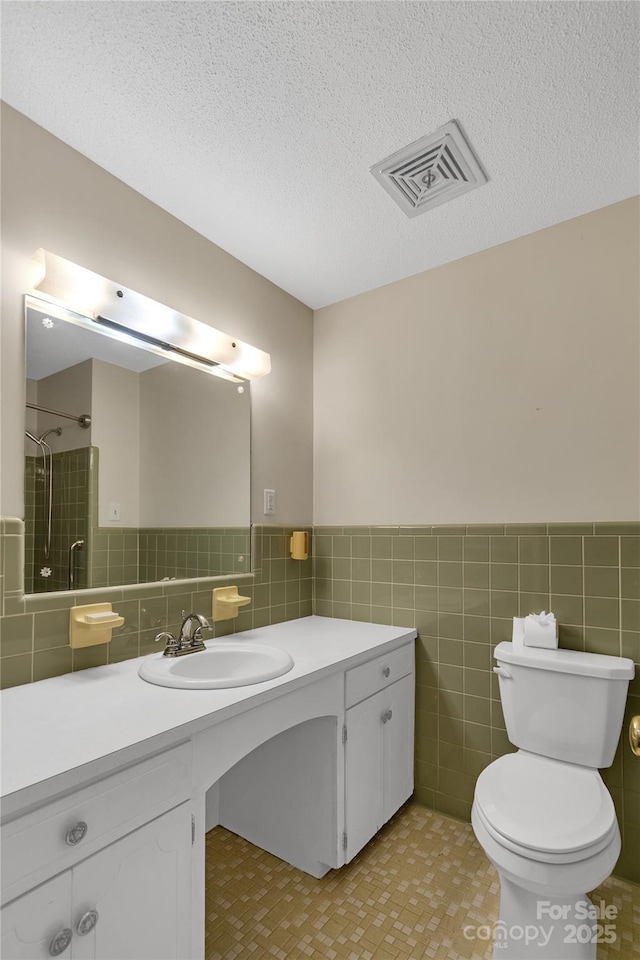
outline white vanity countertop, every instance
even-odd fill
[[[285,676],[243,687],[208,690],[185,690],[152,685],[137,676],[142,657],[103,667],[90,669],[4,690],[0,696],[2,727],[1,792],[5,817],[38,800],[42,791],[35,789],[45,781],[167,733],[174,734],[166,743],[183,741],[196,732],[325,676],[365,661],[414,639],[417,633],[413,629],[318,617],[308,617],[249,631],[220,639],[268,644],[288,651],[294,660],[294,667]]]

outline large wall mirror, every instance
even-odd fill
[[[26,299],[25,594],[219,575],[250,571],[250,383],[230,382],[181,362],[132,338],[125,343],[107,328],[88,329],[87,316],[29,295]]]

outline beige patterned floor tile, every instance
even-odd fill
[[[464,937],[465,928],[484,930],[497,919],[499,884],[496,872],[475,840],[471,826],[410,803],[405,806],[349,865],[316,880],[219,827],[207,834],[206,960],[398,960],[490,960],[492,953],[491,941]],[[629,960],[640,955],[640,888],[613,877],[590,895],[593,901],[616,905],[615,943],[598,945],[598,960]]]

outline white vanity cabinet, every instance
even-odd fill
[[[1,954],[3,960],[37,960],[53,956],[81,960],[178,960],[189,957],[189,925],[183,921],[188,916],[191,873],[191,806],[187,802],[140,828],[69,870],[11,902],[0,913],[2,923]]]
[[[349,862],[413,793],[414,702],[415,698],[414,651],[412,644],[394,651],[385,657],[379,657],[346,673],[345,690],[345,836],[345,861]]]
[[[190,911],[192,830],[192,806],[188,799],[190,788],[189,745],[183,745],[95,783],[3,826],[3,888],[27,891],[7,902],[0,912],[2,926],[1,955],[4,960],[38,960],[52,956],[82,960],[179,960],[190,956],[189,924],[184,922]],[[55,871],[53,878],[37,882]],[[154,816],[162,807],[167,812]]]
[[[242,639],[279,646],[293,657],[294,667],[287,675],[252,686],[198,691],[171,690],[143,682],[138,675],[139,661],[126,661],[3,691],[1,942],[2,960],[44,960],[51,956],[82,960],[201,960],[205,954],[205,831],[219,823],[317,878],[349,861],[413,792],[414,666],[414,629],[311,617],[246,632]]]
[[[3,907],[0,913],[2,934],[0,944],[0,956],[9,960],[37,960],[51,956],[50,949],[61,950],[63,943],[71,938],[71,872],[67,871]],[[70,957],[70,950],[65,954]],[[56,937],[58,942],[53,946]]]

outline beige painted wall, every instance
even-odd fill
[[[26,409],[25,414],[25,429],[33,435],[38,436],[38,412],[32,409]],[[38,381],[31,379],[26,379],[26,400],[31,403],[37,404],[38,400]],[[25,456],[34,455],[34,451],[39,452],[39,447],[31,445],[34,442],[25,437],[24,442],[24,450]]]
[[[639,197],[631,199],[317,311],[314,319],[315,524],[443,523],[632,520],[640,518]]]
[[[92,374],[91,363],[87,361],[39,380],[29,379],[25,380],[25,398],[28,402],[53,409],[68,411],[76,410],[90,415],[92,398]],[[91,445],[91,427],[85,429],[75,422],[29,408],[25,410],[25,429],[37,437],[42,435],[51,428],[62,427],[62,436],[51,434],[46,439],[53,453],[84,447]],[[25,437],[24,442],[24,452],[26,456],[41,455],[40,447],[34,445],[32,441]]]
[[[11,516],[22,516],[23,504],[24,352],[22,295],[29,288],[29,262],[34,251],[41,246],[271,353],[272,373],[252,387],[252,456],[254,521],[262,522],[262,488],[277,489],[277,522],[308,524],[312,517],[312,311],[5,104],[2,108],[2,361],[0,384],[2,391],[0,513]]]
[[[167,363],[140,374],[140,527],[180,527],[249,526],[250,475],[249,439],[250,399],[247,389],[240,395],[235,385],[179,363]]]
[[[93,359],[91,363],[93,372],[91,412],[92,416],[91,437],[92,444],[98,448],[99,501],[98,506],[99,525],[105,527],[138,527],[140,522],[140,381],[137,373],[119,366],[99,360]],[[110,521],[109,516],[110,503],[118,503],[120,507],[120,521]]]
[[[81,414],[91,414],[92,408],[93,371],[91,361],[87,360],[43,378],[37,382],[37,404],[49,409]],[[37,424],[36,435],[41,436],[50,429],[62,428],[62,435],[50,434],[46,441],[54,454],[61,452],[90,446],[92,442],[92,427],[83,428],[77,422],[39,411],[37,415]]]
[[[0,510],[5,516],[22,513],[23,383],[22,293],[28,288],[29,257],[40,245],[271,352],[273,373],[253,386],[253,520],[262,521],[262,488],[277,489],[279,522],[309,523],[312,515],[312,383],[315,378],[315,523],[421,523],[632,519],[640,517],[639,412],[638,198],[629,200],[329,307],[315,314],[315,362],[312,369],[312,311],[10,108],[2,106],[2,412]]]

